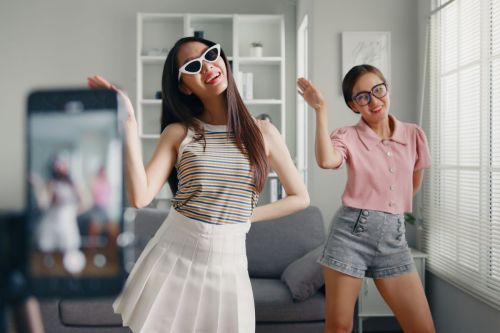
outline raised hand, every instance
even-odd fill
[[[107,89],[115,91],[119,95],[120,99],[123,104],[123,107],[126,112],[126,121],[135,121],[135,118],[133,106],[129,98],[126,93],[119,89],[108,81],[99,75],[95,75],[87,78],[88,86],[95,89]]]
[[[301,77],[297,80],[298,92],[311,107],[317,111],[325,107],[325,102],[323,97],[319,90],[312,84],[312,82]]]

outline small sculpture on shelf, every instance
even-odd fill
[[[262,57],[263,55],[263,46],[262,42],[258,41],[251,43],[250,53],[252,57]]]

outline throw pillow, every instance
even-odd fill
[[[287,286],[290,289],[293,299],[297,301],[303,301],[316,293],[324,284],[324,279],[321,266],[317,261],[323,250],[323,245],[321,245],[300,258],[289,264],[282,274],[281,279]]]

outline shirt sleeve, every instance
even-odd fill
[[[425,168],[429,168],[432,164],[431,160],[430,151],[428,145],[426,136],[423,130],[418,126],[416,126],[416,155],[414,167],[414,172]]]
[[[348,153],[348,151],[346,143],[346,132],[347,132],[345,128],[339,128],[331,133],[330,136],[332,147],[337,151],[341,153],[342,157],[342,161],[340,165],[333,169],[340,169],[345,163],[347,159]]]

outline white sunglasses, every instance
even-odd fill
[[[178,81],[180,81],[181,75],[183,73],[187,74],[191,74],[191,75],[200,73],[203,66],[201,61],[205,61],[211,63],[212,63],[218,60],[220,56],[221,51],[220,50],[220,44],[215,44],[207,49],[202,55],[198,58],[193,59],[184,64],[179,70]]]

